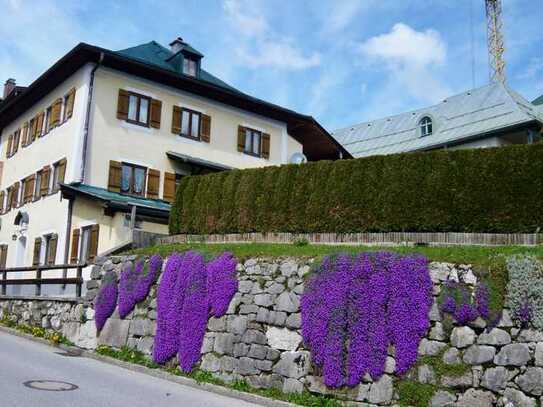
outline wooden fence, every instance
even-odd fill
[[[83,280],[82,275],[82,269],[88,265],[85,263],[81,264],[44,265],[28,267],[20,267],[0,269],[0,274],[3,277],[0,279],[1,295],[5,296],[6,294],[8,285],[35,285],[35,296],[41,296],[41,289],[42,285],[63,284],[61,285],[75,284],[76,288],[76,297],[81,297]],[[75,269],[77,270],[75,278],[43,278],[43,273],[55,270],[68,270],[70,269]],[[23,272],[33,272],[34,270],[37,276],[34,278],[8,279],[8,273]]]
[[[461,233],[438,233],[392,232],[390,233],[309,233],[305,234],[289,233],[255,233],[233,234],[191,235],[186,234],[174,235],[157,239],[156,244],[189,243],[245,243],[249,242],[260,243],[292,243],[302,239],[314,244],[347,245],[366,245],[381,246],[394,245],[427,245],[434,246],[467,245],[498,246],[510,245],[533,246],[543,243],[543,234],[539,233],[527,234]]]

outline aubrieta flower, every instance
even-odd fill
[[[136,267],[133,267],[132,263],[128,262],[124,264],[120,277],[119,288],[119,300],[118,309],[120,318],[123,319],[130,314],[134,308],[136,303],[135,296],[134,296],[139,278],[143,270],[143,262],[141,261],[137,263]]]
[[[99,292],[95,300],[94,306],[95,312],[95,322],[97,331],[101,331],[103,328],[107,320],[113,313],[117,305],[118,292],[117,281],[117,276],[114,271],[109,271],[104,276],[102,280],[102,284]]]

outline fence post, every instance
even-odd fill
[[[36,280],[35,295],[37,296],[41,296],[41,287],[42,271],[40,267],[38,266],[36,269]]]
[[[76,284],[76,297],[81,297],[82,291],[82,281],[81,283],[82,275],[82,266],[78,266],[76,276],[79,280]]]

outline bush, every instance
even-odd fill
[[[246,170],[234,170],[217,174],[185,177],[178,189],[170,220],[170,233],[210,234],[214,233],[281,232],[303,233],[320,232],[352,233],[357,232],[457,232],[532,233],[543,224],[543,212],[539,209],[543,198],[543,178],[535,174],[543,174],[543,144],[527,146],[513,146],[500,148],[412,153],[333,162],[329,161]]]
[[[509,283],[507,287],[507,304],[511,309],[513,313],[513,317],[522,325],[526,326],[532,324],[536,329],[543,330],[543,265],[538,259],[533,256],[525,255],[510,256],[507,260],[507,268],[509,272]]]

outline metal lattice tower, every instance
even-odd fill
[[[501,0],[485,0],[486,4],[487,28],[487,34],[489,57],[490,77],[491,81],[505,83],[505,62],[503,55],[505,50],[503,33],[502,32],[503,25],[502,14],[502,4]]]

